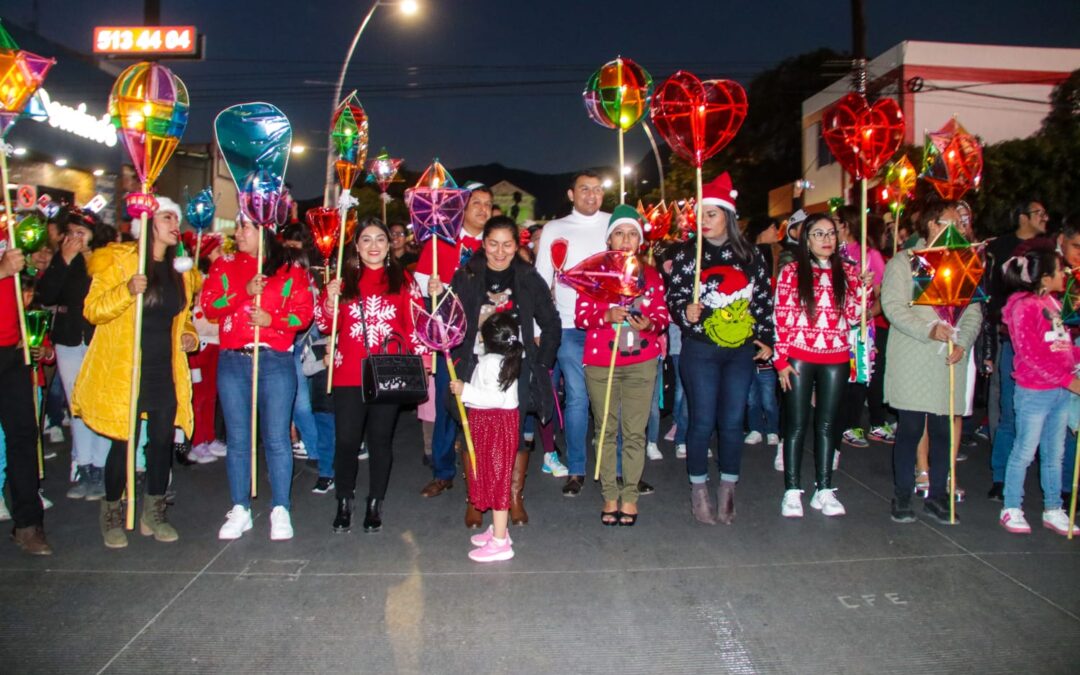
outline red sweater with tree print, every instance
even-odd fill
[[[799,297],[798,286],[797,262],[791,262],[782,269],[777,282],[774,307],[776,339],[773,346],[775,368],[779,371],[788,367],[791,358],[819,364],[837,364],[849,361],[849,328],[859,323],[860,301],[860,286],[855,265],[844,262],[843,266],[846,278],[845,302],[841,312],[836,306],[832,281],[832,269],[814,266],[813,271],[813,287],[816,304],[815,317],[808,317]]]

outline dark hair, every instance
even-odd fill
[[[497,312],[489,317],[481,327],[481,335],[486,352],[503,356],[498,379],[498,384],[502,392],[506,390],[519,379],[524,350],[524,346],[519,338],[519,327],[518,322],[509,312]]]
[[[268,277],[272,276],[280,269],[296,262],[294,252],[288,251],[280,242],[270,227],[254,226],[263,238],[263,251],[264,255],[263,268],[263,274]]]
[[[169,279],[178,289],[179,297],[184,298],[184,284],[182,275],[176,271],[173,265],[176,252],[176,245],[166,247],[164,261]],[[146,307],[153,307],[163,302],[163,290],[158,280],[158,274],[148,274],[147,283],[144,299]],[[152,218],[148,222],[142,235],[147,237],[146,247],[148,252],[152,252],[155,239],[154,232],[154,224]]]
[[[388,284],[388,294],[398,294],[404,285],[405,279],[405,272],[400,263],[389,251],[390,231],[386,224],[376,217],[365,217],[359,221],[350,246],[346,247],[341,295],[342,299],[348,300],[359,296],[359,282],[366,268],[361,262],[356,248],[356,244],[364,230],[370,227],[375,227],[384,233],[387,239],[388,245],[387,255],[384,261]]]
[[[1020,221],[1020,217],[1027,214],[1032,203],[1043,203],[1037,197],[1030,197],[1015,204],[1011,212],[1011,222],[1014,227],[1019,227]]]
[[[861,220],[858,206],[846,205],[837,209],[835,215],[835,221],[838,226],[841,222],[847,227],[848,231],[855,241],[861,243]]]
[[[1041,289],[1042,278],[1052,276],[1061,264],[1060,257],[1052,240],[1041,240],[1023,251],[1007,259],[1002,266],[1003,278],[1007,292],[1024,291],[1035,293]]]
[[[884,236],[886,232],[886,225],[883,217],[876,214],[869,214],[867,220],[867,226],[868,248],[876,249],[880,251],[885,243]]]
[[[510,230],[515,241],[519,241],[519,228],[516,222],[512,218],[503,215],[491,217],[484,225],[481,238],[484,239],[488,237],[490,233],[496,230],[504,229]]]
[[[278,237],[284,248],[284,255],[288,263],[297,264],[307,271],[311,266],[311,262],[314,258],[313,253],[313,239],[308,228],[296,221],[283,227]],[[285,242],[300,242],[300,249],[284,246]]]
[[[591,169],[585,169],[580,171],[579,171],[573,175],[569,188],[573,190],[580,178],[584,177],[600,179],[600,175],[595,171]]]
[[[1062,219],[1060,234],[1066,239],[1070,239],[1080,234],[1080,218],[1075,213],[1071,214],[1067,214]]]
[[[757,238],[763,233],[774,226],[779,227],[779,223],[776,219],[765,216],[760,216],[749,219],[746,229],[746,234],[748,241],[756,244]]]
[[[937,221],[945,211],[951,208],[955,208],[955,202],[951,201],[934,201],[924,206],[918,214],[918,218],[915,224],[916,232],[923,238],[929,239],[929,235],[930,223]]]
[[[89,229],[92,235],[90,245],[92,250],[103,246],[111,241],[104,238],[108,232],[103,232],[104,224],[94,212],[71,206],[64,206],[50,222],[55,223],[59,235],[63,236],[68,234],[72,226],[77,226]]]
[[[723,207],[717,206],[724,215],[726,222],[726,231],[727,241],[731,246],[739,263],[743,265],[749,265],[753,260],[757,250],[754,244],[750,242],[739,226],[736,214],[728,209]],[[704,213],[704,207],[701,212]]]
[[[798,292],[799,298],[808,318],[812,321],[816,318],[816,301],[814,291],[814,275],[812,269],[814,263],[809,247],[809,233],[812,226],[823,220],[836,225],[829,215],[824,213],[818,213],[809,216],[803,223],[795,253]],[[835,304],[838,314],[842,314],[843,307],[846,300],[846,276],[840,251],[838,238],[837,244],[828,260],[831,272]]]
[[[490,187],[481,184],[469,189],[470,191],[470,201],[472,194],[477,193],[486,193],[490,197],[494,198],[493,192]]]

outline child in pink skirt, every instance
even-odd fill
[[[518,382],[524,348],[519,336],[518,321],[509,313],[495,313],[484,322],[481,329],[484,350],[468,384],[456,379],[450,383],[451,392],[461,396],[467,410],[476,456],[476,473],[468,478],[469,501],[480,513],[492,509],[492,525],[486,531],[471,538],[472,544],[477,547],[468,554],[476,562],[492,562],[512,559],[514,554],[507,530],[512,471],[519,440],[519,415]]]

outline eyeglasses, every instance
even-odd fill
[[[838,233],[834,230],[816,230],[808,233],[809,237],[817,241],[821,241],[829,239],[835,239]]]
[[[406,233],[396,231],[392,231],[391,233],[391,237],[394,238],[403,238],[408,237]]]
[[[959,227],[960,223],[950,220],[941,220],[939,219],[934,221],[940,225],[947,227],[951,226],[952,227]]]
[[[1041,218],[1048,216],[1048,212],[1043,209],[1038,209],[1025,212],[1029,217]]]

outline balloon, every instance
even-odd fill
[[[274,223],[279,215],[277,208],[281,198],[292,139],[292,131],[288,118],[276,107],[268,103],[255,102],[231,106],[219,113],[215,121],[215,131],[219,148],[237,188],[241,210],[258,225],[269,225]]]
[[[307,210],[306,219],[312,234],[314,245],[323,258],[324,262],[328,261],[337,244],[341,222],[340,210],[329,207],[318,207]]]
[[[913,304],[934,306],[942,320],[954,325],[963,311],[973,300],[978,292],[985,268],[984,263],[977,247],[971,245],[954,226],[950,225],[936,237],[929,248],[913,251],[913,277],[915,284]]]
[[[416,186],[405,191],[405,200],[410,212],[417,241],[424,242],[434,236],[455,245],[462,225],[464,211],[469,199],[470,191],[459,187],[437,158],[417,182]]]
[[[429,312],[421,304],[413,303],[411,307],[414,321],[416,339],[432,350],[444,352],[460,344],[464,339],[466,331],[466,319],[464,310],[457,296],[451,291],[447,291],[441,298],[433,310]]]
[[[166,67],[154,62],[141,62],[125,69],[116,80],[108,101],[108,110],[112,123],[117,129],[134,165],[136,173],[143,184],[153,184],[178,145],[186,127],[189,115],[189,97],[185,84]]]
[[[55,63],[54,59],[42,57],[20,48],[0,23],[0,138],[2,138],[24,110],[50,70]]]
[[[603,251],[587,258],[569,270],[558,274],[559,281],[599,302],[618,304],[626,304],[644,291],[644,273],[639,264],[635,253],[620,251]]]
[[[647,110],[653,82],[651,77],[647,71],[630,59],[620,57],[605,64],[591,76],[582,95],[587,112],[593,121],[607,128],[618,128],[625,131],[633,127],[644,115]]]
[[[17,247],[24,253],[28,254],[37,252],[47,242],[48,234],[46,221],[34,212],[21,219],[16,225],[14,233]]]
[[[335,109],[331,123],[331,136],[336,158],[335,165],[342,190],[348,192],[353,186],[356,179],[363,171],[368,149],[368,119],[354,90]]]
[[[193,198],[189,200],[186,206],[185,213],[187,219],[189,223],[195,230],[202,232],[213,224],[214,220],[215,210],[214,196],[211,188],[207,187],[202,190]]]
[[[646,241],[653,242],[662,240],[669,233],[674,212],[669,210],[662,200],[659,204],[645,207],[639,202],[637,210],[645,220],[644,231],[644,237]]]
[[[697,168],[701,168],[704,162],[725,147],[735,136],[746,117],[748,108],[745,91],[738,83],[728,80],[716,80],[702,81],[688,71],[678,71],[660,85],[653,97],[651,116],[654,125],[675,153]]]
[[[983,165],[982,147],[977,138],[967,132],[963,125],[953,117],[940,130],[926,134],[923,165],[921,177],[931,184],[943,199],[953,201],[960,199],[971,189],[979,187]]]
[[[25,312],[27,332],[27,343],[32,348],[40,347],[43,343],[46,336],[49,330],[52,318],[52,314],[49,310],[34,309]]]
[[[395,182],[398,173],[399,167],[403,160],[390,157],[386,149],[384,147],[379,155],[369,163],[368,168],[369,175],[367,181],[376,183],[381,193],[385,193],[390,183]]]
[[[550,251],[553,267],[558,272],[562,272],[564,267],[568,248],[568,241],[564,238],[558,238],[550,245]]]
[[[274,221],[277,226],[283,225],[289,222],[292,208],[295,202],[291,195],[291,191],[287,187],[283,187],[280,194],[280,198],[278,199],[274,216]]]
[[[822,123],[822,134],[831,152],[846,171],[859,179],[872,178],[899,147],[904,135],[904,124],[903,113],[895,100],[887,98],[880,99],[871,106],[863,95],[850,92],[823,112]]]

